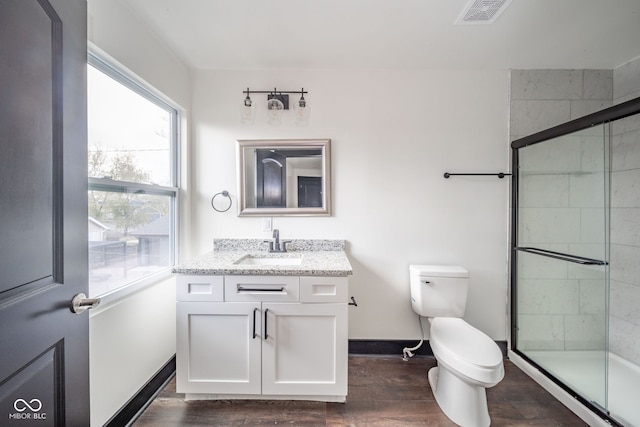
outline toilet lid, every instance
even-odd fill
[[[496,343],[484,333],[465,322],[463,319],[457,318],[438,317],[432,320],[430,331],[432,341],[437,341],[438,350],[442,352],[446,352],[449,357],[460,360],[473,365],[481,367],[490,368],[498,366],[502,364],[503,355]]]

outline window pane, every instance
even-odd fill
[[[89,177],[98,178],[106,177],[114,180],[172,186],[171,148],[173,112],[159,106],[90,65],[88,71],[88,141]]]
[[[89,290],[90,296],[97,296],[118,288],[173,265],[172,254],[172,229],[172,197],[152,195],[98,191],[89,191]]]

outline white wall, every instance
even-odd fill
[[[443,172],[496,172],[508,170],[508,98],[509,76],[507,70],[314,70],[196,71],[193,75],[191,175],[193,179],[191,248],[195,255],[211,250],[213,237],[269,237],[261,229],[261,218],[237,217],[235,139],[332,138],[333,217],[274,218],[274,227],[280,229],[282,238],[345,238],[348,242],[348,254],[354,269],[350,292],[360,305],[350,308],[350,339],[417,339],[420,333],[417,319],[410,306],[408,268],[410,263],[437,263],[462,265],[470,270],[470,292],[466,319],[498,341],[506,338],[506,302],[509,180],[492,177],[458,177],[443,179]],[[299,128],[290,123],[290,111],[280,127],[267,126],[264,110],[267,95],[252,95],[259,107],[255,126],[240,125],[239,109],[246,87],[256,90],[305,88],[311,112],[309,127]],[[217,213],[209,206],[212,195],[227,189],[234,199],[234,207],[226,213]]]
[[[154,283],[124,298],[106,301],[90,315],[90,371],[91,393],[91,426],[100,426],[110,419],[175,353],[175,280],[171,278]],[[88,0],[89,41],[179,106],[185,123],[191,95],[189,70],[162,44],[144,26],[121,0]],[[189,185],[187,168],[183,168],[181,187],[182,217],[188,217]],[[182,126],[183,141],[182,154],[186,163],[188,142],[187,127]],[[181,223],[182,235],[188,235],[188,220]],[[188,254],[188,246],[182,242],[181,253]]]
[[[175,354],[175,280],[170,278],[111,303],[103,304],[97,309],[92,310],[90,318],[90,378],[91,426],[102,426],[134,396]]]
[[[143,78],[148,83],[183,107],[188,108],[190,100],[189,70],[172,51],[161,42],[132,11],[125,0],[88,0],[88,40],[113,57],[130,70]]]

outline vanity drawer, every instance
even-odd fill
[[[178,301],[224,301],[224,276],[192,275],[178,275],[176,281],[176,296]]]
[[[283,302],[299,302],[299,276],[266,276],[230,275],[225,277],[225,301],[240,302],[256,301]]]
[[[317,303],[348,302],[348,278],[344,277],[308,277],[304,276],[300,278],[300,302]]]

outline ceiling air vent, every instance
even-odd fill
[[[473,24],[492,24],[506,8],[510,4],[512,0],[470,0],[458,18],[454,23],[458,25]]]

